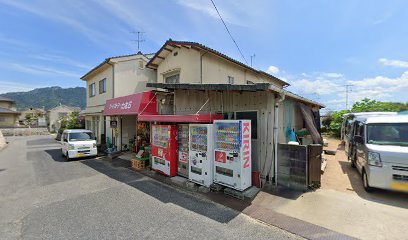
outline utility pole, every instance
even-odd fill
[[[254,58],[257,56],[254,54],[250,56],[250,60],[251,66],[252,68],[253,62],[253,58]]]
[[[133,31],[131,33],[133,34],[137,34],[137,38],[136,40],[132,40],[132,41],[137,42],[137,49],[139,53],[140,50],[140,43],[145,41],[146,40],[142,39],[142,34],[146,32],[137,31]]]
[[[348,110],[348,93],[351,92],[351,89],[348,89],[353,85],[349,84],[347,84],[345,85],[346,91],[346,110]]]

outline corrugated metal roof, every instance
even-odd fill
[[[280,88],[272,84],[268,83],[244,84],[240,85],[236,84],[191,84],[183,83],[179,84],[157,83],[147,83],[146,86],[148,87],[152,87],[173,90],[177,89],[190,90],[200,90],[205,91],[203,90],[214,91],[247,91],[251,92],[260,91],[268,91],[268,90],[286,95],[288,97],[292,98],[301,102],[312,104],[324,108],[325,105],[303,97],[289,91],[285,89]]]
[[[289,86],[290,84],[270,74],[260,70],[255,69],[252,67],[232,58],[216,50],[199,43],[195,42],[187,41],[177,41],[170,39],[165,42],[165,43],[161,48],[155,55],[146,65],[148,67],[152,68],[153,62],[157,57],[163,50],[168,45],[188,45],[198,47],[204,50],[208,51],[225,59],[241,66],[259,74],[261,74],[280,82],[284,85]]]

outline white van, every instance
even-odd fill
[[[362,177],[363,184],[366,191],[370,191],[373,187],[377,188],[408,192],[408,116],[398,115],[389,116],[360,117],[355,120],[355,127],[353,140],[355,144],[352,156],[352,162],[357,168]]]
[[[75,129],[73,130],[64,130],[61,136],[61,143],[62,147],[61,149],[62,153],[66,158],[68,160],[74,158],[84,157],[91,156],[97,156],[97,144],[94,135],[91,131],[83,129]]]
[[[354,123],[356,119],[356,118],[360,117],[379,116],[397,115],[399,113],[395,112],[360,112],[358,113],[352,113],[344,114],[343,117],[343,121],[341,129],[341,139],[344,144],[345,148],[345,152],[348,158],[350,159],[353,149],[352,149],[354,145],[353,140],[354,132]]]

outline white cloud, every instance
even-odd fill
[[[243,26],[247,26],[247,23],[242,19],[247,19],[241,16],[248,13],[247,11],[243,11],[238,5],[234,4],[235,1],[222,1],[224,2],[218,1],[220,2],[215,2],[217,8],[225,22],[236,25]],[[210,1],[196,0],[177,0],[177,4],[189,9],[200,12],[210,17],[216,19],[220,19],[214,7]],[[229,11],[233,9],[235,11]]]
[[[406,61],[399,60],[385,59],[387,58],[382,58],[378,60],[380,63],[386,66],[390,66],[402,68],[408,68],[408,62]]]
[[[9,92],[13,92],[28,91],[35,89],[33,88],[37,88],[40,86],[36,85],[37,86],[26,84],[20,83],[16,81],[0,81],[1,88],[0,89],[0,94]]]
[[[273,67],[272,65],[268,67],[267,72],[271,74],[277,74],[281,71],[280,70],[278,67],[274,66]]]
[[[306,94],[306,95],[310,94],[325,95],[329,95],[337,92],[340,87],[341,86],[332,81],[326,80],[315,79],[313,80],[306,79],[302,79],[297,81],[292,82],[291,86],[300,94]]]
[[[312,73],[310,74],[304,73],[297,75],[300,80],[296,80],[296,76],[291,78],[291,89],[295,92],[308,98],[319,98],[319,102],[326,104],[328,108],[338,110],[345,109],[346,101],[346,84],[350,85],[348,94],[348,106],[350,107],[357,101],[367,98],[382,101],[401,101],[399,94],[403,92],[408,92],[408,70],[399,76],[394,78],[379,76],[357,80],[350,80],[341,74],[322,74]],[[321,76],[331,76],[334,78],[325,78]]]
[[[104,44],[106,40],[110,39],[109,35],[96,30],[92,27],[86,25],[84,19],[76,19],[81,17],[78,16],[79,11],[74,11],[76,10],[71,8],[73,7],[66,4],[66,2],[59,1],[57,2],[51,1],[33,4],[29,4],[19,1],[5,0],[1,0],[1,3],[25,11],[34,15],[54,21],[62,23],[70,27],[74,30],[80,33],[86,37],[91,41],[98,44]],[[89,19],[90,15],[86,16]]]
[[[323,77],[330,78],[342,78],[343,76],[343,74],[330,72],[329,73],[323,72],[319,74]]]
[[[84,69],[88,69],[88,70],[92,68],[91,66],[84,64],[76,60],[74,60],[64,56],[55,54],[46,54],[43,53],[39,54],[32,55],[29,57],[36,59],[51,62],[56,62]]]
[[[80,74],[75,73],[67,71],[57,69],[48,67],[47,66],[29,65],[25,65],[14,63],[9,65],[15,70],[24,73],[34,74],[41,75],[49,75],[62,76],[78,78],[80,77]]]

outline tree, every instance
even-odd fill
[[[403,106],[406,106],[406,104],[399,104],[387,102],[382,102],[366,98],[362,100],[353,104],[351,111],[347,110],[344,110],[333,112],[332,116],[332,120],[331,120],[329,129],[332,135],[337,136],[335,137],[340,137],[341,133],[341,128],[344,114],[352,112],[354,113],[361,112],[396,112],[400,111]]]
[[[382,102],[366,98],[358,102],[354,103],[353,108],[352,106],[351,112],[397,112],[401,109],[396,104],[388,102]]]
[[[59,132],[61,133],[66,129],[79,129],[83,128],[83,126],[80,120],[78,112],[72,112],[68,116],[60,118],[60,127]]]
[[[26,125],[30,126],[31,127],[38,119],[38,115],[33,113],[27,113],[25,116],[25,121]]]
[[[332,120],[330,123],[329,129],[333,136],[340,137],[341,133],[341,128],[343,120],[343,115],[351,112],[348,110],[340,110],[342,111],[337,111],[333,112],[332,116]]]

